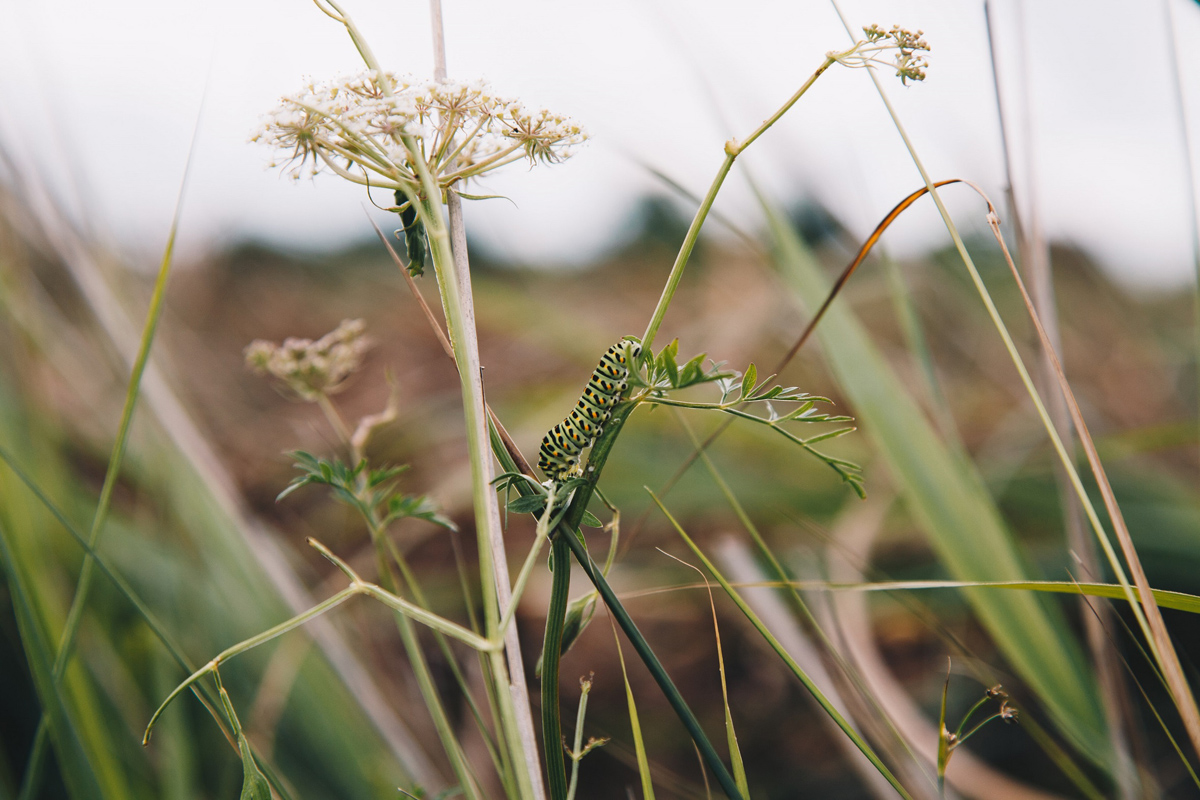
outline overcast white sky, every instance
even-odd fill
[[[28,165],[37,164],[71,204],[85,205],[93,223],[136,251],[156,252],[165,238],[197,116],[201,124],[183,223],[183,245],[193,251],[246,236],[299,246],[330,246],[367,236],[363,191],[328,175],[298,185],[265,168],[271,154],[246,140],[262,114],[309,76],[320,79],[362,68],[345,32],[307,0],[109,0],[103,4],[81,0],[0,1],[0,139]],[[584,259],[611,237],[636,196],[659,188],[636,160],[647,161],[701,194],[721,162],[724,139],[746,134],[793,92],[829,51],[849,43],[830,3],[789,0],[609,0],[604,3],[444,1],[450,75],[489,80],[497,92],[571,115],[593,135],[577,156],[561,166],[529,170],[514,164],[471,190],[512,198],[467,204],[471,231],[507,256],[537,262]],[[1163,2],[1025,3],[1023,26],[1016,1],[994,3],[1001,77],[1019,154],[1018,191],[1028,198],[1027,174],[1036,174],[1038,203],[1049,235],[1081,243],[1121,276],[1154,286],[1192,279],[1191,207],[1179,111],[1171,70]],[[747,169],[781,201],[815,196],[860,235],[921,182],[866,73],[834,67],[784,120],[742,158],[717,207],[751,227],[758,217],[742,171]],[[922,28],[933,49],[928,81],[907,89],[889,77],[885,85],[933,178],[969,177],[1001,200],[1005,181],[983,5],[959,0],[842,0],[850,24]],[[428,9],[421,0],[343,0],[387,68],[424,77],[432,70]],[[1200,120],[1200,4],[1172,0],[1188,112],[1196,129]],[[931,206],[900,222],[886,240],[900,254],[947,241]],[[979,221],[978,206],[963,191],[952,207],[968,228]]]

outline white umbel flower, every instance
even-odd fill
[[[417,151],[442,189],[523,158],[535,162],[557,162],[569,157],[573,147],[587,139],[583,130],[566,118],[545,110],[530,111],[514,100],[495,95],[485,82],[433,81],[417,82],[394,75],[368,71],[320,83],[311,82],[299,92],[282,98],[279,107],[270,113],[252,137],[277,149],[287,156],[279,164],[287,174],[297,179],[328,170],[357,183],[383,188],[420,190],[412,149]]]

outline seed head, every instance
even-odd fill
[[[880,65],[895,69],[902,82],[924,80],[928,61],[918,53],[929,52],[930,47],[922,37],[924,31],[913,32],[895,25],[887,32],[875,24],[863,28],[865,38],[846,51],[828,53],[829,57],[848,67],[857,68]],[[889,62],[883,56],[890,51],[894,51],[894,60]]]
[[[279,344],[263,340],[253,341],[244,351],[247,366],[261,374],[268,374],[278,379],[303,399],[313,401],[337,391],[345,379],[358,369],[371,342],[365,335],[365,321],[359,319],[343,321],[336,329],[317,340],[290,338]]]

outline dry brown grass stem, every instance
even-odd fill
[[[1105,470],[1099,458],[1094,442],[1061,364],[1005,243],[999,227],[999,220],[991,201],[978,187],[968,183],[987,202],[989,209],[988,222],[999,245],[1044,349],[1051,361],[1056,378],[1101,494],[1120,547],[1134,580],[1152,640],[1148,642],[1156,656],[1175,705],[1182,719],[1195,752],[1200,755],[1200,713],[1165,624]]]

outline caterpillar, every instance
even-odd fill
[[[614,408],[621,400],[628,387],[627,380],[631,362],[641,354],[641,343],[628,339],[622,339],[607,350],[593,373],[578,402],[567,418],[552,428],[541,441],[538,466],[549,479],[559,480],[579,471],[579,454],[599,437]]]

